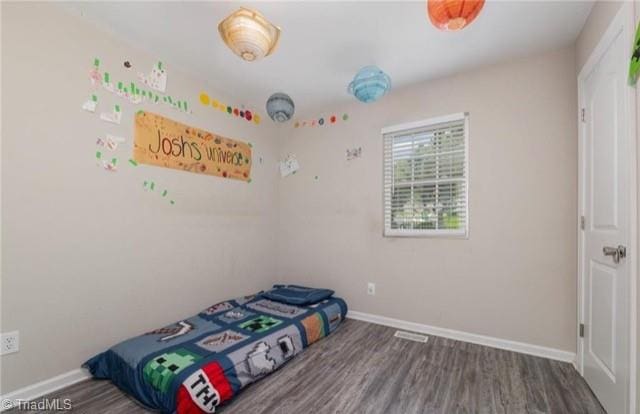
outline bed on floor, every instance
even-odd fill
[[[289,285],[277,285],[271,290],[214,304],[192,317],[127,340],[93,357],[84,364],[95,378],[108,379],[147,407],[167,413],[213,413],[216,407],[230,400],[242,389],[251,383],[269,374],[300,353],[303,349],[334,331],[345,318],[348,305],[341,299],[333,296],[333,291]]]

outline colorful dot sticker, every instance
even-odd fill
[[[215,109],[217,109],[223,112],[236,117],[241,118],[247,121],[252,121],[256,124],[260,124],[260,119],[259,115],[247,109],[246,110],[244,104],[239,107],[235,107],[224,103],[216,99],[212,99],[206,92],[200,92],[199,99],[202,104],[207,106],[210,105]],[[186,109],[186,102],[185,107]]]
[[[327,117],[320,117],[315,119],[296,121],[293,124],[294,128],[299,128],[309,126],[307,127],[324,126],[337,124],[340,119],[336,114],[332,115]],[[345,121],[350,117],[345,113],[341,117],[342,121]]]

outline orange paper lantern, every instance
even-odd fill
[[[455,31],[460,30],[468,25],[477,17],[484,5],[485,0],[427,0],[427,13],[431,21],[438,29],[443,30]]]

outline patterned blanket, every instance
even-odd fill
[[[274,371],[314,342],[334,331],[346,316],[347,306],[343,299],[333,297],[309,306],[296,306],[270,300],[258,294],[218,303],[189,318],[120,343],[88,360],[85,365],[96,378],[107,378],[148,407],[167,413],[213,413],[216,407],[228,401],[244,387]]]

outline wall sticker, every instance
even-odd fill
[[[640,22],[637,28],[633,46],[629,72],[629,81],[631,85],[636,85],[640,69]]]
[[[210,106],[214,109],[231,116],[251,122],[257,125],[261,123],[261,116],[254,110],[246,109],[244,105],[239,108],[236,106],[232,106],[216,99],[212,99],[207,92],[201,92],[199,95],[199,102],[205,106]]]
[[[333,126],[341,122],[346,122],[349,118],[348,114],[345,113],[340,116],[334,114],[326,117],[322,116],[306,120],[298,120],[294,122],[294,128],[311,127]]]
[[[289,175],[294,174],[299,170],[300,166],[294,154],[289,154],[284,160],[280,161],[279,165],[281,177],[285,177]]]
[[[84,102],[83,106],[82,104],[82,109],[89,112],[94,113],[96,109],[98,101],[98,99],[97,95],[93,94]]]
[[[101,72],[100,67],[100,60],[96,58],[93,66],[89,73],[89,78],[91,83],[94,88],[102,87],[105,90],[116,95],[121,98],[126,100],[133,104],[150,103],[159,104],[163,104],[186,113],[191,113],[190,106],[186,100],[176,99],[169,95],[158,94],[158,92],[164,93],[166,88],[166,70],[159,62],[154,68],[149,76],[142,74],[137,74],[145,87],[141,88],[135,82],[117,81],[112,78],[109,72]]]
[[[158,62],[152,69],[149,75],[146,75],[142,73],[138,73],[139,79],[146,85],[155,90],[163,93],[166,91],[167,77],[167,73],[165,68],[163,68],[162,63]]]
[[[363,148],[359,147],[357,148],[347,149],[346,151],[346,155],[347,161],[350,161],[357,158],[360,158],[362,154],[362,149]]]
[[[121,123],[122,113],[121,109],[119,105],[115,105],[112,112],[110,113],[101,113],[100,115],[100,119],[104,120],[104,121],[116,124],[120,124]]]

